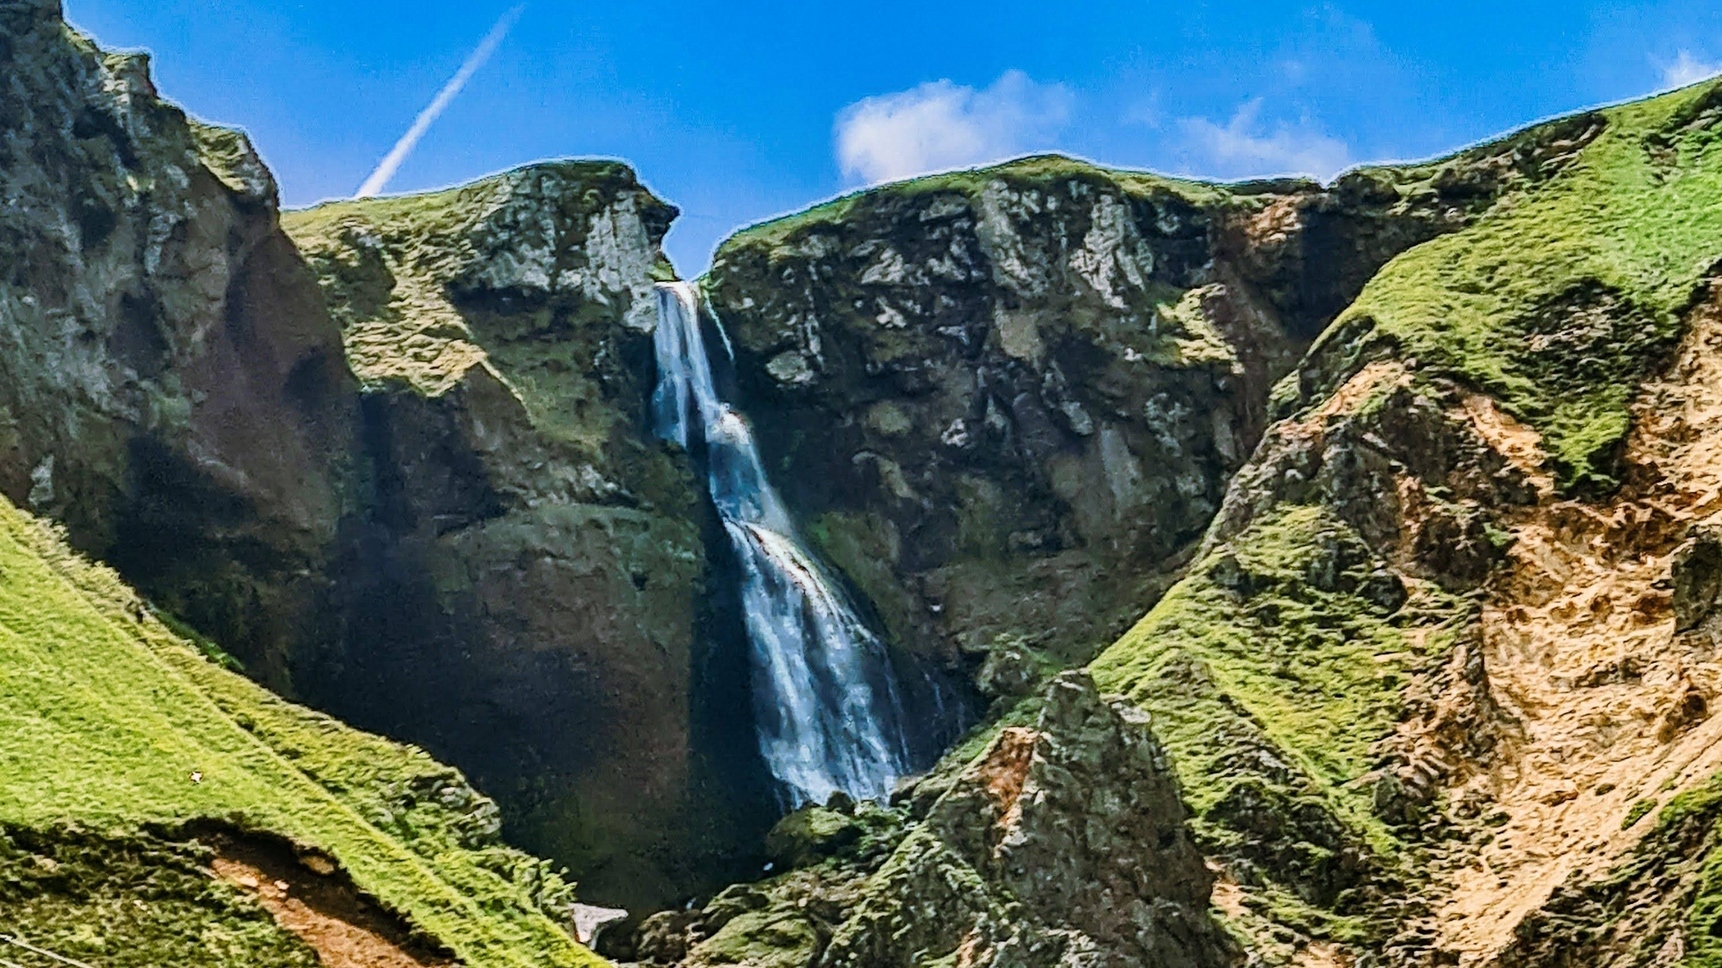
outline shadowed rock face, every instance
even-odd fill
[[[276,222],[276,186],[242,134],[196,123],[156,96],[145,55],[103,53],[63,24],[57,3],[8,1],[0,5],[0,340],[0,487],[13,501],[64,521],[76,546],[114,562],[153,599],[244,656],[253,674],[281,689],[290,683],[290,657],[320,638],[323,573],[343,507],[356,403],[337,332],[324,315],[316,286]]]
[[[1677,631],[1687,631],[1699,628],[1715,613],[1718,601],[1722,596],[1722,534],[1715,528],[1701,528],[1696,531],[1676,554],[1672,563],[1673,606],[1675,613]]]
[[[575,867],[591,898],[642,907],[671,901],[764,832],[752,786],[759,764],[730,749],[717,752],[741,761],[707,769],[692,722],[698,675],[723,621],[707,609],[706,514],[684,456],[651,434],[653,280],[669,273],[658,246],[675,211],[646,192],[627,168],[615,163],[556,163],[519,169],[457,190],[432,195],[328,205],[287,216],[287,226],[317,274],[363,388],[363,450],[373,474],[342,567],[344,634],[304,663],[306,687],[331,708],[361,724],[413,739],[464,767],[504,805],[514,838]]]
[[[658,246],[674,214],[618,163],[540,164],[437,195],[334,205],[277,219],[274,185],[242,135],[197,124],[157,97],[141,56],[106,54],[68,30],[53,2],[0,1],[0,491],[64,522],[77,545],[116,564],[157,602],[236,654],[267,684],[452,759],[502,802],[513,838],[572,865],[592,898],[653,907],[737,872],[771,820],[751,728],[727,554],[684,455],[650,435],[652,281],[670,275]],[[735,346],[734,379],[795,516],[902,656],[968,677],[989,697],[1033,697],[1051,667],[1083,662],[1160,596],[1209,527],[1215,545],[1282,528],[1282,506],[1322,506],[1378,553],[1412,539],[1416,577],[1468,593],[1497,566],[1481,506],[1517,498],[1459,486],[1477,465],[1431,404],[1403,392],[1320,437],[1274,438],[1268,394],[1324,325],[1394,253],[1465,224],[1513,186],[1553,176],[1601,127],[1589,115],[1431,167],[1352,173],[1330,188],[1295,181],[1220,189],[1043,158],[875,190],[731,239],[704,286]],[[1130,717],[1060,679],[1040,719],[1019,719],[976,763],[952,763],[897,811],[862,808],[809,858],[839,857],[837,887],[808,887],[806,864],[780,889],[738,889],[664,950],[714,962],[773,930],[840,963],[903,960],[910,937],[1006,965],[1081,954],[1205,965],[1214,949],[1173,788]],[[1321,821],[1244,841],[1234,854],[1289,869],[1281,847],[1314,857],[1297,887],[1322,902],[1352,885],[1349,846],[1327,847]],[[1340,332],[1285,386],[1312,405],[1355,372],[1372,343]],[[1385,502],[1395,461],[1457,496],[1410,522]],[[1715,599],[1712,554],[1682,565],[1678,606],[1699,623]],[[1378,813],[1412,822],[1430,793],[1407,773],[1377,786]],[[1252,572],[1215,561],[1210,583],[1278,627]],[[1207,810],[1220,829],[1278,816],[1253,785]],[[1193,663],[1154,680],[1184,699],[1210,687]],[[1372,620],[1399,607],[1402,589],[1358,606]],[[1307,598],[1356,591],[1314,578],[1292,589]],[[920,715],[951,696],[911,685]],[[1151,845],[1146,868],[1119,865],[1131,845]],[[1078,794],[1117,781],[1117,798],[1083,804]],[[928,757],[954,737],[924,736]]]

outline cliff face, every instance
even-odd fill
[[[353,423],[352,381],[312,280],[277,225],[275,184],[242,135],[193,122],[156,96],[144,55],[103,53],[64,25],[56,2],[11,0],[0,7],[0,256],[0,340],[0,490],[20,504],[65,521],[75,545],[115,563],[161,603],[245,653],[256,674],[281,688],[289,684],[289,656],[319,636],[313,616],[342,504]]]
[[[694,807],[700,753],[689,746],[692,649],[705,577],[701,513],[683,465],[648,436],[643,415],[652,380],[650,280],[666,270],[657,246],[673,214],[619,164],[566,164],[525,169],[446,195],[293,214],[282,231],[273,181],[242,135],[197,123],[156,95],[144,56],[107,54],[65,26],[56,3],[0,3],[0,260],[0,489],[19,504],[64,522],[74,545],[115,565],[159,608],[224,646],[262,683],[453,759],[503,800],[513,836],[579,867],[593,893],[655,903],[669,898],[752,828],[725,813],[754,802],[722,783]]]
[[[694,811],[690,703],[705,562],[702,515],[686,464],[650,436],[647,408],[652,388],[653,279],[669,271],[657,246],[675,212],[641,187],[627,168],[612,163],[562,163],[530,167],[440,194],[324,206],[287,216],[286,225],[317,275],[362,386],[362,445],[371,475],[339,583],[348,624],[336,645],[304,660],[306,689],[353,721],[418,741],[472,770],[479,783],[502,799],[520,841],[571,862],[597,894],[634,903],[663,902],[699,863],[688,859],[722,808]]]
[[[769,463],[788,469],[783,486],[823,549],[871,598],[896,642],[947,658],[1031,646],[1072,658],[1104,641],[1165,573],[1165,563],[1214,512],[1223,482],[1259,436],[1266,390],[1294,358],[1295,338],[1247,284],[1213,264],[1213,237],[1227,196],[1201,187],[1119,176],[1055,158],[868,193],[744,233],[721,246],[706,286],[713,310],[734,338],[741,394],[757,417]]]
[[[896,641],[955,662],[966,655],[990,693],[1021,692],[1042,660],[1061,665],[1088,659],[1165,591],[1268,425],[1268,392],[1378,267],[1403,249],[1463,225],[1513,186],[1543,176],[1552,137],[1482,149],[1452,164],[1353,172],[1330,189],[1293,181],[1222,187],[1112,171],[1054,156],[882,187],[740,233],[722,246],[705,284],[714,311],[734,338],[739,379],[788,494],[827,553],[870,597]]]

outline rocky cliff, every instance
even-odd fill
[[[142,56],[106,54],[67,28],[50,0],[0,0],[0,490],[118,568],[176,628],[216,639],[261,682],[453,760],[499,801],[506,835],[572,865],[593,894],[664,910],[606,939],[618,958],[688,965],[1705,965],[1716,959],[1718,537],[1720,95],[1714,83],[1557,121],[1426,164],[1359,169],[1334,181],[1207,185],[1046,157],[879,187],[738,233],[702,282],[719,361],[799,522],[898,657],[929,770],[883,804],[828,803],[777,820],[754,748],[734,579],[688,454],[650,436],[652,282],[671,274],[658,246],[675,213],[620,163],[549,162],[444,192],[277,213],[272,182],[242,135],[196,123],[155,95]],[[376,928],[403,952],[415,925],[447,946],[406,952],[425,963],[581,959],[548,920],[568,898],[541,866],[498,847],[492,807],[444,769],[214,677],[127,592],[32,640],[31,690],[0,692],[0,710],[21,722],[69,708],[40,670],[95,677],[64,645],[99,627],[148,660],[113,702],[196,680],[167,710],[114,706],[121,720],[217,706],[222,769],[307,760],[227,798],[181,799],[175,759],[113,838],[64,829],[41,806],[69,801],[45,760],[0,775],[0,902],[48,924],[84,891],[127,900],[171,880],[174,905],[213,871],[268,910],[271,864],[334,853],[356,897],[404,917]],[[186,918],[236,933],[268,964],[307,956],[221,891]],[[33,601],[64,603],[39,566],[65,557],[49,539],[0,572],[19,629]],[[61,820],[114,816],[127,796],[106,786]],[[769,860],[765,877],[707,895]],[[90,745],[72,722],[53,742]]]
[[[1162,965],[1174,968],[1230,965],[1234,946],[1207,915],[1212,877],[1188,835],[1176,779],[1144,716],[1129,706],[1103,701],[1086,675],[1072,671],[1050,683],[1035,727],[1007,729],[961,770],[916,792],[920,806],[902,812],[846,802],[806,809],[780,822],[769,842],[778,860],[793,870],[768,881],[728,889],[699,910],[654,914],[617,952],[649,964],[902,967],[945,962],[977,966]]]
[[[276,186],[242,134],[199,124],[156,96],[145,55],[105,53],[67,28],[51,0],[8,0],[0,10],[0,235],[0,340],[0,490],[17,503],[65,521],[76,546],[113,562],[161,604],[242,652],[256,675],[279,688],[289,687],[291,656],[320,637],[317,614],[349,474],[356,401],[336,330],[327,324],[315,284],[276,221]]]
[[[1042,663],[1085,662],[1168,587],[1269,423],[1269,391],[1379,266],[1402,250],[1463,225],[1513,187],[1548,177],[1590,124],[1583,117],[1530,137],[1488,146],[1442,164],[1352,172],[1330,188],[1296,181],[1222,186],[1178,181],[1050,157],[885,186],[745,231],[721,245],[705,283],[713,310],[734,338],[740,386],[756,408],[770,458],[788,470],[785,488],[825,550],[869,596],[896,640],[977,667],[984,691],[1022,693]]]
[[[1722,246],[1714,221],[1716,88],[1704,85],[1654,100],[1560,120],[1425,166],[1355,171],[1326,190],[1300,184],[1211,188],[1123,176],[1049,158],[887,187],[744,233],[723,248],[707,287],[736,340],[742,384],[782,409],[778,460],[815,469],[791,495],[823,528],[827,548],[912,637],[978,656],[978,680],[997,696],[988,723],[900,800],[897,823],[927,815],[922,796],[986,758],[1045,709],[1026,687],[1043,668],[1081,660],[1131,602],[1152,609],[1090,663],[1095,681],[1149,714],[1180,777],[1194,839],[1219,873],[1212,903],[1255,964],[1701,964],[1708,955],[1713,847],[1710,619],[1714,539],[1682,536],[1713,513],[1711,276]],[[732,921],[684,955],[691,964],[778,941],[766,925]],[[899,904],[937,909],[946,887],[904,880]],[[897,848],[936,864],[942,843],[911,835]],[[772,889],[818,899],[822,888],[783,876]],[[964,546],[978,519],[992,529],[990,544]],[[1141,505],[1121,504],[1117,481],[1131,481]],[[1205,332],[1209,356],[1188,352]]]
[[[415,740],[465,766],[505,804],[515,836],[576,866],[596,891],[630,903],[663,903],[689,874],[698,832],[723,812],[693,812],[690,704],[706,566],[701,514],[687,464],[651,438],[646,410],[652,387],[653,279],[669,272],[658,245],[674,213],[615,163],[561,163],[530,167],[437,195],[327,205],[287,216],[284,223],[316,275],[361,387],[362,517],[352,523],[337,574],[345,626],[339,638],[300,658],[306,694],[357,723]]]

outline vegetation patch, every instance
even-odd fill
[[[0,822],[4,828],[0,906],[56,921],[57,941],[103,964],[145,964],[122,953],[134,942],[147,952],[215,926],[236,946],[221,964],[293,964],[295,947],[267,931],[226,889],[213,884],[193,890],[185,872],[199,862],[190,847],[165,846],[138,833],[214,819],[237,829],[266,832],[327,855],[349,873],[355,886],[475,967],[597,964],[558,924],[573,890],[542,863],[503,846],[496,836],[495,806],[421,751],[352,730],[325,716],[291,705],[215,664],[155,618],[113,572],[78,559],[50,527],[0,501],[0,736]],[[96,863],[104,852],[118,858],[112,883],[24,876],[29,871]],[[172,902],[132,924],[114,913],[153,889]],[[121,833],[100,842],[72,839],[63,863],[54,839],[70,826]],[[150,964],[202,964],[190,953]],[[146,860],[163,857],[159,876]]]
[[[1340,939],[1356,934],[1356,888],[1395,871],[1404,843],[1373,811],[1372,772],[1381,766],[1375,745],[1395,730],[1408,677],[1449,648],[1450,636],[1410,636],[1403,624],[1430,604],[1409,598],[1404,583],[1375,560],[1355,531],[1318,506],[1288,506],[1266,516],[1201,562],[1143,619],[1090,666],[1101,689],[1123,693],[1153,714],[1154,729],[1171,753],[1205,850],[1230,858],[1234,872],[1258,903],[1274,905],[1276,924],[1288,917],[1321,937]],[[1442,594],[1423,588],[1418,597]]]
[[[1510,413],[1539,430],[1564,487],[1611,488],[1614,457],[1630,426],[1630,403],[1641,381],[1663,361],[1679,340],[1683,313],[1722,252],[1722,156],[1715,152],[1715,82],[1603,111],[1606,126],[1543,184],[1489,211],[1464,231],[1434,239],[1399,256],[1378,273],[1318,344],[1313,356],[1349,354],[1354,360],[1393,346],[1401,357],[1491,392]]]
[[[114,968],[155,968],[159,966],[291,968],[313,968],[320,963],[315,951],[279,927],[267,912],[209,874],[210,851],[195,842],[177,842],[137,832],[101,835],[73,828],[36,830],[0,824],[0,932],[41,949]],[[0,958],[37,965],[41,958],[17,946],[0,945]]]

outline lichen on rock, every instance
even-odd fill
[[[864,811],[846,826],[869,828],[829,859],[803,855],[804,867],[750,888],[733,888],[698,912],[658,914],[644,926],[631,954],[656,964],[880,967],[938,964],[951,957],[973,966],[1218,966],[1231,964],[1232,945],[1206,913],[1212,876],[1186,830],[1178,782],[1144,715],[1128,705],[1103,699],[1085,674],[1070,671],[1049,683],[1035,728],[1008,730],[947,783],[924,815],[882,819]]]

